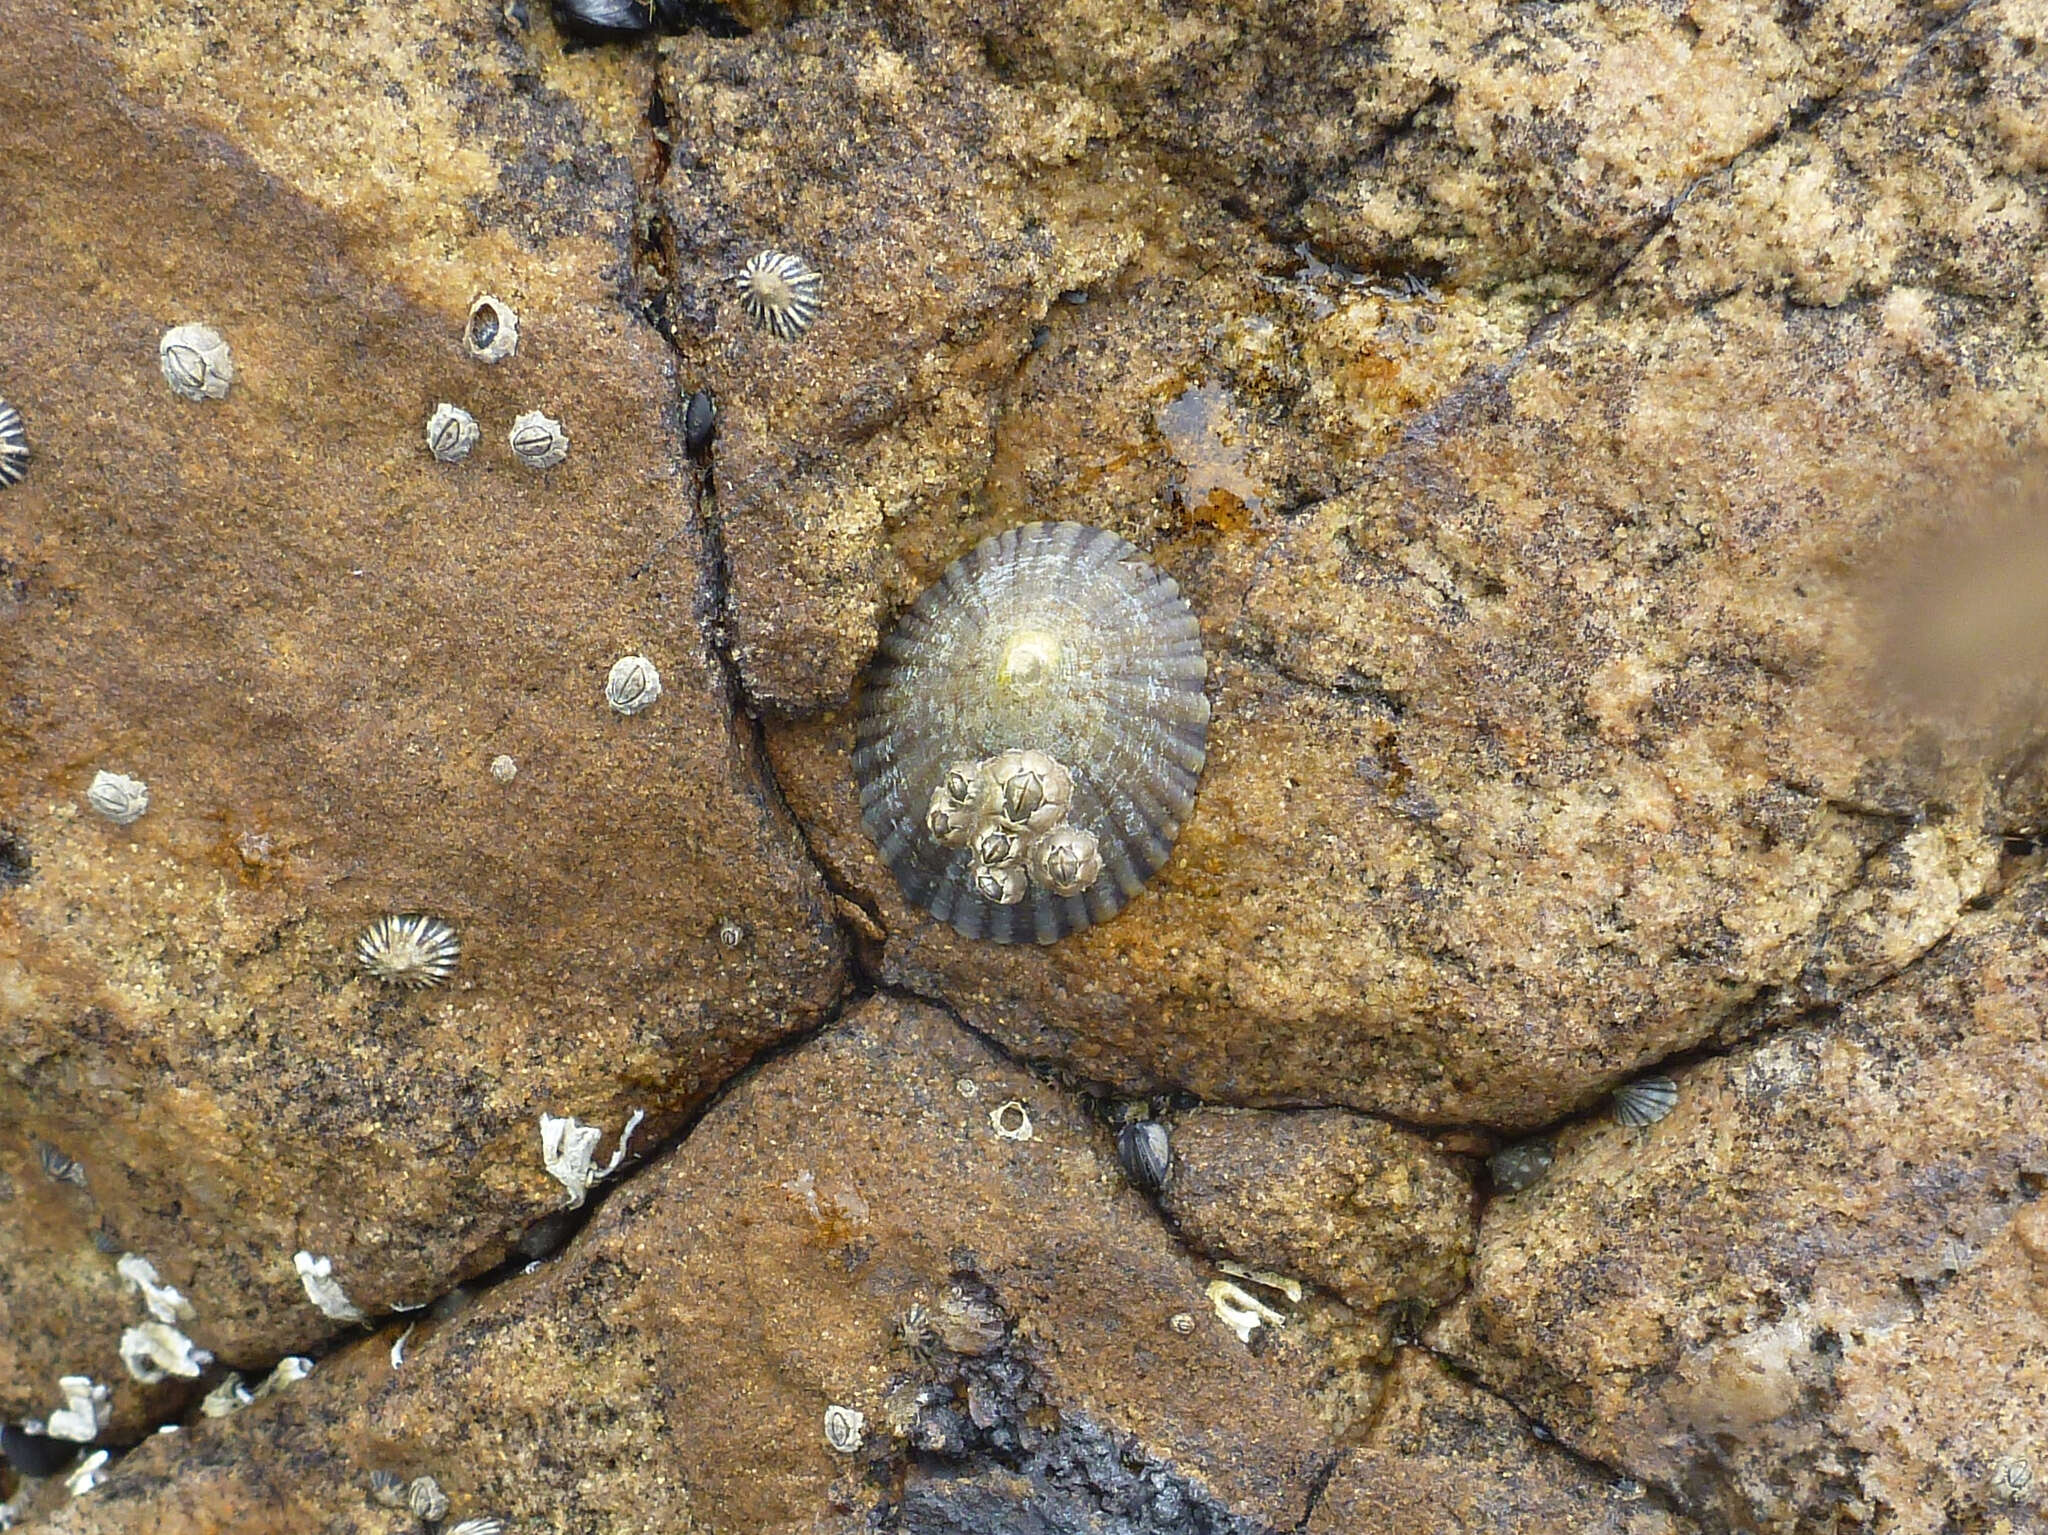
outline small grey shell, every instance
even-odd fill
[[[449,1503],[447,1496],[433,1477],[424,1475],[412,1481],[407,1492],[407,1504],[412,1513],[423,1521],[437,1521],[447,1514]]]
[[[863,683],[854,760],[865,826],[909,900],[973,939],[1047,943],[1116,915],[1165,862],[1195,800],[1210,714],[1199,628],[1177,585],[1116,534],[1074,523],[1035,523],[993,537],[954,563],[904,614],[878,651]],[[1045,753],[1067,768],[1072,783],[1064,822],[1095,837],[1102,875],[1073,895],[1002,874],[930,829],[935,796],[944,808],[950,774],[963,773],[957,788],[970,798],[988,791],[964,778],[964,768],[1012,751]]]
[[[432,455],[441,462],[454,463],[466,459],[480,438],[480,429],[474,417],[465,410],[443,401],[436,408],[427,424],[425,432],[426,441]]]
[[[793,339],[810,327],[819,312],[823,278],[800,257],[772,250],[761,252],[749,260],[734,279],[744,308],[758,326],[763,326],[781,339]]]
[[[116,825],[125,826],[132,824],[146,812],[149,802],[147,785],[139,779],[102,770],[96,773],[86,792],[87,802],[93,810]]]
[[[1163,1187],[1171,1171],[1171,1143],[1166,1127],[1154,1120],[1139,1119],[1126,1122],[1118,1131],[1117,1146],[1119,1160],[1129,1181],[1143,1192],[1156,1192]]]
[[[1519,1192],[1533,1186],[1547,1175],[1554,1162],[1554,1150],[1548,1142],[1541,1140],[1529,1140],[1504,1147],[1488,1159],[1487,1166],[1495,1189],[1507,1193]]]
[[[464,347],[474,359],[488,363],[495,363],[516,354],[519,332],[518,315],[508,306],[491,294],[479,294],[472,300],[464,333]]]
[[[356,955],[364,969],[379,979],[419,988],[437,985],[452,977],[460,952],[460,940],[454,927],[440,918],[423,914],[391,914],[377,919],[357,938]]]
[[[166,382],[178,396],[194,402],[218,400],[227,396],[235,374],[230,348],[224,338],[208,325],[188,322],[166,331],[159,342],[159,364]]]
[[[535,469],[547,469],[559,464],[569,455],[569,438],[563,424],[536,409],[516,417],[508,436],[513,451],[520,461]]]
[[[3,399],[0,399],[0,490],[17,484],[24,478],[30,454],[22,418],[17,410]]]
[[[1676,1084],[1667,1076],[1650,1076],[1635,1080],[1616,1089],[1612,1096],[1612,1116],[1616,1122],[1627,1127],[1640,1128],[1654,1124],[1669,1115],[1677,1105],[1679,1095]]]
[[[635,715],[653,705],[661,697],[662,686],[658,670],[653,662],[644,656],[629,655],[616,660],[608,674],[605,689],[607,702],[614,711],[623,716]]]

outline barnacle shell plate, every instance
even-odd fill
[[[1027,524],[991,538],[957,561],[913,604],[881,646],[864,682],[854,763],[865,825],[909,900],[973,939],[1047,943],[1116,915],[1167,859],[1192,806],[1205,755],[1210,708],[1204,692],[1206,665],[1196,620],[1174,581],[1149,564],[1129,541],[1099,529],[1066,522]],[[966,850],[945,846],[925,829],[930,799],[949,766],[1014,750],[1042,750],[1068,767],[1074,784],[1068,822],[1097,836],[1103,874],[1077,895],[1060,896],[1033,884],[1015,904],[996,905],[976,892]]]

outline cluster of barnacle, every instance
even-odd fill
[[[422,1475],[410,1481],[387,1469],[379,1468],[368,1473],[367,1487],[370,1500],[384,1507],[407,1510],[424,1524],[433,1525],[443,1520],[450,1510],[450,1499],[433,1476]],[[502,1535],[506,1522],[499,1516],[481,1516],[444,1528],[443,1535]]]
[[[474,360],[494,365],[517,353],[520,320],[515,310],[487,292],[473,298],[463,336],[464,348]],[[562,462],[569,453],[569,435],[561,422],[536,409],[516,416],[507,437],[514,456],[531,469],[548,469]],[[453,463],[466,459],[479,440],[482,432],[473,414],[449,402],[439,402],[424,429],[429,452],[440,462]]]
[[[971,1278],[955,1283],[934,1307],[912,1306],[898,1324],[899,1339],[921,1367],[916,1373],[897,1382],[883,1402],[883,1420],[890,1433],[917,1454],[954,1459],[978,1452],[1015,1453],[1028,1447],[1032,1434],[1027,1415],[1043,1404],[1029,1365],[1012,1349],[1012,1325],[984,1286]]]
[[[926,820],[927,830],[946,847],[966,847],[971,851],[970,881],[977,894],[993,904],[1010,905],[1023,899],[1029,881],[1059,897],[1078,895],[1092,885],[1103,869],[1097,837],[1087,829],[1066,823],[1074,792],[1071,772],[1047,753],[1035,750],[1009,750],[976,762],[955,762],[946,768],[931,797]]]

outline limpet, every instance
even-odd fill
[[[1667,1076],[1648,1076],[1623,1085],[1615,1090],[1612,1096],[1612,1116],[1616,1122],[1626,1127],[1641,1128],[1656,1123],[1669,1115],[1677,1105],[1679,1094],[1676,1084]]]
[[[22,418],[19,411],[0,398],[0,488],[6,488],[20,482],[26,474],[30,453]]]
[[[991,538],[957,561],[906,611],[869,666],[860,701],[855,767],[866,828],[909,900],[970,938],[1046,944],[1115,915],[1165,863],[1194,803],[1210,714],[1198,624],[1177,585],[1115,534],[1071,522],[1027,524]],[[1011,835],[1022,848],[985,838],[992,826]]]
[[[378,918],[357,938],[356,950],[358,961],[367,972],[381,980],[422,988],[444,983],[454,972],[460,953],[460,940],[454,927],[440,918],[424,914],[392,914]]]
[[[758,326],[766,327],[778,338],[792,339],[808,329],[818,314],[823,284],[821,276],[800,257],[772,250],[751,257],[734,279],[743,307]]]

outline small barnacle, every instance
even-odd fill
[[[718,935],[720,944],[727,949],[738,948],[745,938],[746,931],[743,925],[733,919],[726,919],[719,924]]]
[[[960,1286],[953,1286],[940,1303],[931,1324],[936,1340],[954,1353],[975,1357],[986,1355],[1001,1346],[1007,1336],[1008,1324],[1001,1310],[988,1298]]]
[[[1241,1342],[1249,1344],[1253,1333],[1261,1325],[1282,1326],[1286,1318],[1234,1283],[1228,1280],[1215,1280],[1206,1287],[1206,1292],[1218,1317],[1238,1336]]]
[[[662,686],[658,670],[652,661],[641,655],[627,655],[617,660],[610,669],[605,686],[605,696],[610,707],[621,716],[632,716],[647,709],[661,697]]]
[[[792,339],[811,326],[819,310],[823,279],[800,257],[771,250],[754,255],[734,278],[744,308],[758,326],[764,326],[781,339]]]
[[[102,770],[96,773],[86,792],[87,802],[93,810],[116,825],[126,826],[137,820],[146,812],[149,802],[147,785],[138,779]]]
[[[122,1254],[115,1267],[126,1286],[140,1291],[146,1307],[156,1319],[167,1324],[192,1319],[195,1310],[176,1288],[161,1283],[157,1272],[149,1261],[140,1255],[131,1252]]]
[[[435,1479],[427,1474],[414,1479],[407,1490],[407,1506],[414,1515],[423,1521],[439,1521],[448,1512],[449,1500]]]
[[[480,428],[474,417],[467,411],[446,402],[438,403],[427,424],[425,431],[426,442],[432,455],[441,462],[454,463],[466,459],[480,438]]]
[[[1103,869],[1099,843],[1093,833],[1075,826],[1057,826],[1032,844],[1026,867],[1031,877],[1050,894],[1061,897],[1080,895],[1094,884]]]
[[[1990,1477],[1990,1487],[1994,1496],[2006,1501],[2017,1502],[2025,1500],[2034,1483],[2034,1470],[2026,1458],[2014,1455],[2003,1458],[1993,1466]]]
[[[256,1389],[255,1396],[260,1399],[285,1386],[304,1379],[314,1371],[314,1362],[307,1357],[286,1355],[282,1358]]]
[[[43,1431],[50,1437],[77,1443],[86,1443],[96,1438],[110,1416],[110,1388],[85,1376],[60,1376],[58,1383],[65,1400],[64,1407],[50,1414]]]
[[[1536,1139],[1509,1145],[1496,1152],[1487,1161],[1487,1167],[1495,1188],[1505,1193],[1516,1193],[1531,1187],[1546,1176],[1553,1164],[1555,1155],[1553,1148],[1547,1141]]]
[[[511,308],[492,294],[477,294],[470,307],[463,340],[466,349],[473,358],[488,363],[496,363],[516,353],[519,333],[518,315]]]
[[[836,1452],[847,1455],[857,1453],[865,1439],[865,1415],[857,1410],[837,1404],[827,1405],[824,1415],[824,1434],[827,1444]]]
[[[1033,1134],[1032,1121],[1022,1100],[1011,1099],[990,1111],[989,1118],[997,1138],[1019,1141],[1029,1141]]]
[[[25,476],[30,454],[22,418],[18,410],[0,398],[0,490],[19,483]]]
[[[980,864],[990,866],[1009,866],[1020,862],[1023,852],[1023,842],[1021,836],[999,824],[989,824],[982,827],[972,839],[973,859]]]
[[[562,423],[536,409],[516,417],[508,437],[513,452],[526,466],[539,470],[551,468],[565,460],[569,451],[569,437]]]
[[[494,1516],[482,1516],[464,1520],[444,1530],[441,1535],[502,1535],[506,1527],[504,1519]]]
[[[69,1495],[74,1498],[81,1497],[106,1480],[105,1467],[110,1457],[108,1450],[99,1450],[87,1457],[66,1477],[65,1486]]]
[[[500,784],[508,784],[514,781],[518,772],[516,760],[507,754],[499,754],[493,758],[489,765],[489,771],[493,779]]]
[[[718,414],[714,398],[709,391],[700,389],[691,394],[686,404],[684,416],[684,432],[686,452],[692,459],[700,462],[707,457],[715,439]]]
[[[1127,1177],[1134,1186],[1145,1192],[1156,1192],[1163,1187],[1171,1171],[1171,1145],[1166,1127],[1152,1119],[1134,1119],[1120,1127],[1117,1137],[1117,1148],[1119,1160]]]
[[[171,1375],[196,1379],[213,1360],[211,1352],[196,1347],[191,1339],[170,1324],[152,1321],[125,1329],[119,1344],[119,1353],[131,1376],[140,1383],[153,1384]]]
[[[223,399],[228,393],[235,374],[230,347],[217,331],[204,324],[188,323],[167,330],[159,341],[160,371],[173,391],[181,397],[194,402]]]
[[[330,1319],[357,1322],[364,1320],[364,1314],[349,1298],[340,1282],[333,1278],[333,1260],[327,1257],[316,1257],[308,1251],[301,1250],[294,1255],[294,1264],[309,1300]]]
[[[460,952],[460,940],[453,926],[440,918],[416,913],[388,915],[377,919],[357,938],[356,955],[363,968],[378,979],[420,988],[437,985],[452,977]]]
[[[1181,1312],[1172,1315],[1169,1320],[1169,1326],[1177,1334],[1184,1336],[1192,1334],[1196,1324],[1195,1318],[1191,1313]]]
[[[85,1170],[82,1163],[70,1157],[51,1144],[38,1140],[35,1145],[39,1164],[44,1174],[54,1181],[67,1183],[83,1188],[87,1182]]]
[[[854,762],[865,827],[909,900],[971,938],[1045,944],[1114,916],[1163,865],[1193,806],[1210,716],[1199,627],[1177,586],[1120,537],[1074,523],[1035,523],[997,535],[961,558],[913,603],[881,645],[861,687]],[[988,861],[960,855],[992,818],[1025,840],[1024,880],[992,872]],[[948,779],[968,768],[992,781],[989,803],[948,791]]]
[[[1650,1076],[1637,1079],[1615,1090],[1612,1096],[1612,1116],[1617,1123],[1632,1128],[1641,1128],[1654,1124],[1669,1115],[1677,1105],[1679,1095],[1676,1084],[1667,1076]]]
[[[384,1468],[375,1468],[368,1474],[367,1483],[368,1496],[374,1503],[393,1508],[404,1506],[406,1499],[406,1484],[403,1476]]]

